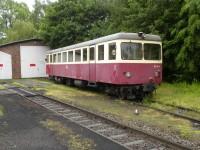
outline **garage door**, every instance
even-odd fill
[[[0,79],[12,79],[12,66],[11,55],[1,52],[0,53]]]
[[[48,47],[44,46],[22,46],[20,47],[21,63],[21,77],[24,78],[42,77],[46,77],[47,76],[46,71],[46,69],[45,64],[46,66],[45,60],[46,56],[46,52],[48,49]]]

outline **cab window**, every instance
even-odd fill
[[[144,59],[147,60],[161,60],[161,46],[158,44],[145,43],[144,46]]]
[[[121,56],[122,60],[141,60],[142,58],[142,44],[140,43],[127,42],[123,42],[122,44],[121,42]]]

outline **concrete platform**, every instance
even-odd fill
[[[4,94],[0,94],[0,104],[4,110],[4,115],[0,119],[0,149],[3,150],[62,150],[73,149],[69,141],[71,139],[65,137],[61,138],[56,132],[47,128],[41,123],[47,120],[51,120],[57,122],[61,124],[67,129],[73,132],[74,135],[80,137],[80,140],[86,140],[92,141],[91,149],[102,150],[123,150],[124,148],[96,134],[69,121],[56,114],[41,107],[29,101],[18,95],[10,93],[6,93]]]

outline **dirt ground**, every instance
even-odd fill
[[[118,150],[125,149],[118,145],[102,137],[67,120],[29,101],[18,95],[14,94],[10,94],[0,94],[0,104],[3,110],[3,114],[0,118],[0,150],[9,150],[13,149],[18,150],[68,150],[78,150],[76,149],[85,150],[91,150],[95,149],[100,150]]]

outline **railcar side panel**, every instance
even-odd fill
[[[101,64],[90,64],[90,69],[95,69],[92,72],[89,69],[89,64],[65,64],[47,65],[47,73],[51,76],[65,77],[83,80],[90,81],[92,80],[90,79],[96,79],[95,81],[97,82],[113,84],[120,85],[127,85],[142,84],[146,84],[152,82],[158,84],[160,84],[162,80],[162,64],[155,63],[153,64],[149,64],[145,63],[141,64],[129,63],[103,63]],[[126,77],[125,75],[128,71],[131,75],[131,77]]]

